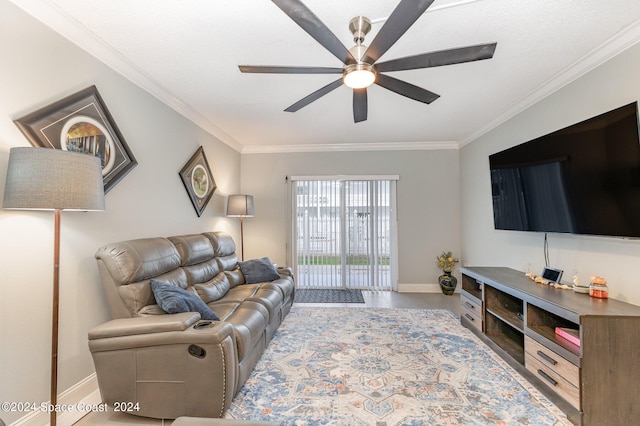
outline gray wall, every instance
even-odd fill
[[[226,195],[240,190],[240,155],[136,86],[22,12],[7,1],[0,0],[0,55],[2,62],[0,69],[0,200],[3,195],[9,150],[12,146],[31,146],[13,123],[14,119],[68,95],[95,84],[139,163],[137,167],[106,195],[107,211],[91,213],[63,212],[61,235],[61,301],[59,367],[59,389],[60,393],[92,374],[94,370],[87,344],[87,333],[89,329],[109,319],[93,253],[101,246],[109,242],[146,236],[164,236],[214,230],[224,230],[238,236],[238,224],[224,217]],[[38,403],[49,400],[49,381],[53,231],[53,213],[0,210],[0,401],[32,401]],[[204,148],[219,187],[201,218],[197,217],[177,172],[201,144]],[[0,417],[9,424],[28,413],[0,413]]]
[[[460,155],[461,165],[461,203],[463,254],[464,262],[471,265],[503,265],[524,271],[530,266],[533,272],[540,274],[544,265],[543,248],[544,233],[529,233],[493,230],[493,225],[488,156],[493,153],[640,99],[640,45],[636,45],[493,130],[463,148]],[[568,281],[577,270],[580,281],[587,283],[591,275],[600,275],[608,279],[611,297],[640,305],[640,282],[638,271],[640,256],[640,241],[617,238],[558,234],[549,234],[550,265],[564,270]]]
[[[459,224],[459,168],[458,150],[427,150],[421,151],[341,152],[268,154],[246,154],[242,156],[242,188],[245,193],[254,195],[256,216],[245,220],[245,258],[269,256],[277,263],[284,264],[286,259],[287,231],[286,213],[288,209],[286,175],[354,175],[375,174],[400,175],[397,185],[397,199],[399,274],[398,280],[400,285],[429,284],[436,283],[439,272],[435,264],[435,257],[444,250],[451,250],[459,254],[460,241]]]

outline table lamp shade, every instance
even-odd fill
[[[6,179],[3,208],[10,209],[77,210],[84,211],[105,210],[103,179],[100,158],[85,154],[49,148],[17,147],[11,149]]]
[[[232,217],[254,217],[254,207],[253,196],[249,195],[237,194],[229,195],[227,205],[227,211],[226,215]]]

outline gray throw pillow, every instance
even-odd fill
[[[265,257],[260,259],[253,259],[243,262],[239,262],[239,266],[247,284],[272,281],[281,277],[280,276],[271,262],[268,257]]]
[[[150,282],[153,293],[158,304],[164,311],[171,314],[175,313],[190,312],[196,312],[200,313],[202,319],[207,320],[220,320],[217,314],[210,309],[198,296],[179,287],[159,280],[152,279]]]

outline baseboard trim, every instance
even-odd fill
[[[57,426],[71,426],[83,417],[93,411],[99,410],[105,407],[102,403],[102,399],[99,390],[96,374],[94,373],[62,393],[58,396],[58,405],[63,405],[70,408],[67,412],[57,414]],[[8,426],[40,426],[49,424],[49,413],[37,411],[26,415]]]
[[[398,292],[401,293],[441,293],[441,289],[439,284],[418,284],[402,283],[398,283]],[[458,290],[456,288],[456,293]]]

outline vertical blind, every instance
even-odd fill
[[[317,178],[291,177],[294,244],[293,258],[299,288],[320,289],[354,289],[387,290],[394,286],[395,206],[395,184],[397,176],[387,177]]]

